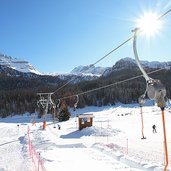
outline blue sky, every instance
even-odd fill
[[[140,17],[146,11],[153,11],[158,13],[159,15],[171,8],[171,0],[87,0],[0,0],[0,21],[1,25],[0,30],[0,52],[6,54],[15,58],[24,59],[28,61],[37,69],[41,72],[47,73],[52,72],[69,72],[75,67],[81,65],[88,65],[95,62],[124,41],[132,36],[131,30],[136,27],[136,19]],[[170,26],[171,20],[171,13],[162,19],[163,21],[163,27],[160,32],[160,33],[149,39],[142,36],[139,37],[137,43],[139,56],[141,60],[156,61],[171,61],[171,52],[170,48],[171,40]],[[126,57],[130,57],[134,58],[131,41],[97,64],[97,66],[112,66],[120,59]]]

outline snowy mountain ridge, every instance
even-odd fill
[[[144,60],[140,61],[143,67],[156,68],[163,68],[168,69],[169,67],[170,65],[171,67],[171,61],[169,62],[164,62],[154,61],[148,62],[150,61],[142,61]],[[122,59],[118,61],[117,61],[115,65],[117,66],[122,63],[125,63],[125,67],[126,65],[128,66],[130,64],[138,66],[137,65],[136,60],[129,57],[127,57]]]
[[[83,65],[76,67],[69,73],[76,75],[81,75],[81,74],[93,76],[93,75],[97,76],[97,77],[102,75],[106,69],[110,68],[108,67],[99,67],[101,66],[95,67],[94,65],[82,66]]]
[[[121,70],[130,69],[137,68],[139,70],[138,66],[135,59],[128,57],[124,58],[123,58],[116,62],[114,66],[113,64],[113,67],[109,68],[104,71],[103,76],[107,76],[108,75],[112,72],[121,71]],[[157,69],[161,68],[162,70],[162,68],[167,70],[170,69],[171,65],[171,61],[167,62],[151,61],[152,62],[146,61],[140,61],[140,62],[144,69],[145,68]]]
[[[101,76],[106,76],[112,72],[115,71],[119,71],[125,69],[138,68],[137,64],[135,60],[135,59],[129,57],[123,58],[119,60],[111,67],[103,67],[91,65],[84,66],[82,65],[75,67],[71,72],[67,73],[55,73],[44,74],[35,69],[28,61],[22,60],[15,58],[13,58],[10,56],[5,55],[0,53],[0,64],[1,70],[5,68],[6,68],[6,71],[4,72],[8,72],[10,68],[11,69],[18,72],[23,73],[29,73],[39,75],[46,75],[57,76],[62,80],[66,80],[71,78],[72,77],[84,77],[84,80],[90,80],[98,78]],[[171,65],[171,61],[167,62],[151,61],[153,62],[145,61],[140,61],[143,67],[146,68],[151,68],[153,69],[158,68],[162,68],[169,69]]]
[[[37,70],[28,62],[24,60],[20,60],[16,58],[12,58],[11,56],[3,55],[5,54],[0,54],[0,66],[2,66],[6,68],[10,68],[20,72],[27,73],[33,73],[39,75],[41,75],[41,73]]]
[[[87,74],[97,76],[99,77],[103,75],[104,76],[109,74],[110,72],[123,70],[124,69],[130,69],[134,67],[138,67],[136,62],[135,59],[128,57],[118,60],[113,66],[114,67],[97,67],[89,65],[90,66],[79,66],[74,68],[70,73],[73,74],[78,75],[83,74],[81,75]],[[166,62],[152,61],[153,62],[145,61],[140,61],[143,67],[146,68],[150,68],[154,69],[161,68],[169,69],[171,65],[171,60],[170,62]]]

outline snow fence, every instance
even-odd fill
[[[33,166],[35,171],[46,171],[46,170],[41,159],[40,154],[39,152],[38,154],[32,145],[30,138],[30,129],[28,125],[27,136],[28,134],[28,144],[29,154],[32,161]]]

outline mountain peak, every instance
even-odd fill
[[[30,63],[24,60],[16,59],[18,58],[13,58],[10,56],[5,55],[1,53],[0,54],[0,65],[6,68],[10,68],[20,72],[27,73],[32,73],[40,75],[42,74],[34,68]]]
[[[129,57],[125,57],[127,58],[123,58],[116,62],[112,69],[114,70],[118,70],[127,69],[134,67],[137,67],[136,61],[133,59]]]
[[[105,67],[96,67],[92,65],[88,65],[86,66],[79,66],[74,68],[71,72],[71,74],[80,75],[90,75],[101,76],[103,73],[107,68]]]
[[[127,62],[125,61],[130,62],[135,62],[135,59],[128,57],[126,57],[121,59],[117,62],[122,61],[124,61]]]
[[[123,58],[116,62],[114,66],[113,65],[113,69],[120,69],[120,70],[124,68],[125,68],[138,67],[136,60],[132,58],[128,57],[124,58]],[[140,61],[141,65],[146,68],[163,68],[168,69],[171,63],[171,62],[164,62],[154,61],[148,62],[150,61],[142,61],[144,60]]]
[[[128,57],[124,58],[123,58],[116,62],[114,66],[111,68],[107,70],[103,73],[103,76],[106,76],[113,72],[118,71],[130,69],[138,69],[138,66],[135,59]],[[140,62],[143,67],[144,68],[159,69],[159,68],[170,69],[171,65],[171,62],[165,62],[151,61],[153,62],[145,61],[140,61]]]

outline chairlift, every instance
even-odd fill
[[[61,101],[59,100],[61,99],[58,99],[58,103],[56,105],[57,108],[59,109]]]
[[[73,111],[75,111],[77,107],[77,105],[79,101],[79,97],[80,96],[76,95],[76,101],[74,105]]]
[[[56,124],[55,126],[56,122],[56,118],[58,116],[59,110],[60,104],[60,100],[59,98],[57,104],[54,104],[53,107],[54,108],[53,115],[54,128],[56,128]],[[57,115],[57,116],[56,116],[56,115]]]

